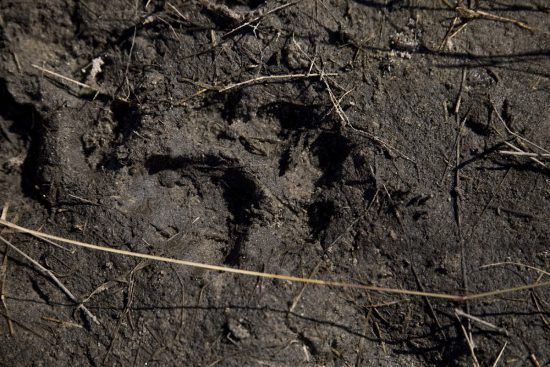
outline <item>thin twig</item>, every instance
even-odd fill
[[[537,309],[539,313],[539,315],[541,319],[547,328],[550,330],[550,323],[546,320],[545,315],[544,317],[545,312],[543,312],[540,306],[537,294],[535,293],[537,292],[531,292],[531,295]]]
[[[3,237],[0,235],[0,241],[4,242],[6,245],[30,262],[44,275],[50,278],[70,299],[78,305],[78,306],[87,316],[91,320],[97,324],[99,324],[98,319],[83,305],[79,301],[53,273],[14,245]],[[41,236],[39,235],[35,237],[45,237],[51,239],[47,236]]]
[[[504,144],[513,149],[518,154],[522,154],[526,153],[525,151],[506,141],[505,140]],[[529,159],[538,164],[546,168],[547,167],[543,162],[538,159],[534,157],[528,157]]]
[[[486,265],[480,266],[480,269],[484,269],[486,268],[499,266],[506,265],[513,265],[515,266],[528,268],[536,271],[540,273],[545,275],[550,276],[550,272],[544,270],[536,267],[517,262],[507,261],[503,262],[501,262],[488,264]]]
[[[472,356],[472,360],[474,367],[480,367],[480,365],[475,353],[475,348],[473,342],[473,340],[471,340],[467,331],[463,324],[461,323],[459,317],[458,319],[458,315],[456,315],[462,331],[464,335],[465,339],[471,355]]]
[[[262,76],[234,84],[230,84],[217,90],[221,93],[226,92],[233,89],[238,88],[252,84],[258,84],[264,82],[274,82],[287,80],[316,78],[319,77],[323,78],[323,74],[288,74],[284,75],[276,75]],[[337,76],[337,73],[330,73],[331,76]]]
[[[51,344],[53,344],[51,340],[44,336],[27,326],[22,322],[19,321],[15,319],[10,319],[13,323],[17,325],[23,329],[35,335]],[[2,316],[6,318],[9,316],[3,312],[0,311],[0,316]]]
[[[534,353],[532,353],[531,355],[530,353],[529,359],[533,365],[535,367],[541,367],[541,366]]]
[[[525,138],[511,130],[501,115],[497,110],[495,105],[491,102],[493,109],[498,119],[503,125],[507,132],[515,137],[519,140],[529,144],[534,147],[542,151],[543,153],[550,154],[550,151],[537,144],[532,141]],[[533,161],[545,167],[547,166],[535,157],[528,157]],[[507,142],[504,143],[513,149],[518,152],[524,152],[518,148]]]
[[[451,37],[452,32],[460,19],[459,17],[454,17],[438,49],[440,51],[444,49]]]
[[[294,299],[289,309],[289,311],[291,314],[299,302],[304,292],[307,285],[308,284],[303,284],[302,288],[298,294]],[[322,264],[322,261],[319,261],[314,268],[310,274],[309,278],[315,277],[321,264]]]
[[[104,95],[109,96],[123,102],[128,102],[127,100],[121,97],[116,97],[103,90],[78,81],[74,79],[70,78],[58,73],[39,66],[31,63],[31,66],[41,71],[51,77],[55,77],[64,81],[72,83],[80,87],[96,92],[96,94],[100,94]]]
[[[454,310],[457,315],[461,316],[476,322],[482,325],[494,330],[507,336],[509,335],[508,331],[505,329],[492,324],[477,317],[469,314],[458,308]]]
[[[508,342],[505,342],[495,361],[492,365],[492,367],[497,367],[498,363],[502,356],[507,346]]]
[[[533,32],[538,31],[548,35],[548,32],[532,27],[523,22],[519,21],[515,19],[500,16],[490,13],[479,10],[475,10],[462,6],[457,6],[455,9],[460,15],[463,18],[468,20],[479,19],[484,19],[489,20],[506,23],[511,23],[520,28]]]
[[[176,12],[176,14],[182,18],[183,20],[188,22],[189,21],[175,6],[170,3],[166,3],[166,5]]]
[[[498,153],[505,155],[521,156],[541,158],[550,158],[550,154],[546,153],[540,153],[542,154],[520,151],[508,151],[502,150]]]
[[[37,238],[45,242],[69,253],[74,254],[76,250],[73,248],[67,248],[48,239],[37,236]]]
[[[195,85],[201,88],[201,89],[189,97],[187,97],[180,101],[180,104],[189,100],[208,91],[215,91],[221,93],[227,92],[231,90],[251,85],[267,82],[279,82],[289,80],[302,79],[306,79],[322,77],[321,74],[302,74],[293,74],[275,75],[261,76],[246,80],[241,82],[222,85],[210,85],[206,83],[194,81],[191,79],[182,77],[181,80]],[[330,73],[331,76],[337,76],[337,73]]]
[[[132,39],[131,46],[129,51],[128,58],[124,75],[125,80],[126,79],[131,63],[133,50],[135,45],[135,41],[137,30],[137,26],[134,26],[134,30]]]
[[[456,103],[455,101],[454,113],[458,118],[458,114],[460,110],[462,100],[462,96],[466,77],[466,71],[464,67],[462,68],[461,77],[461,82],[458,93]]]
[[[39,70],[48,75],[56,77],[60,79],[74,84],[83,88],[88,89],[94,91],[98,91],[98,89],[87,84],[78,81],[74,79],[70,78],[58,73],[39,66],[34,64],[31,64],[31,66]]]
[[[2,266],[0,274],[0,301],[1,301],[6,313],[5,317],[7,321],[9,333],[12,337],[14,335],[14,331],[12,319],[11,319],[5,298],[5,288],[6,278],[8,266],[8,255],[6,250],[2,263]]]
[[[437,316],[429,298],[425,297],[425,300],[428,306],[430,313],[442,335],[444,340],[447,340],[447,336]],[[412,266],[412,270],[416,280],[418,286],[421,291],[425,291],[421,281],[420,280],[414,266]]]
[[[270,10],[242,24],[228,32],[223,35],[221,39],[226,38],[244,28],[274,13],[296,4],[300,2],[302,0],[298,0],[296,1],[287,3]]]
[[[503,118],[500,114],[496,109],[496,108],[493,103],[493,109],[497,116],[499,120],[504,126],[507,132],[519,139],[541,150],[545,153],[550,154],[550,151],[530,140],[516,133],[508,127],[507,123],[505,122]]]

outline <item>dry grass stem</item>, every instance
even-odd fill
[[[550,272],[547,271],[536,267],[521,263],[517,262],[505,261],[506,262],[501,262],[488,264],[481,266],[480,269],[484,269],[486,268],[502,266],[507,265],[511,265],[515,266],[528,268],[536,271],[547,276],[550,276]]]
[[[516,19],[499,16],[494,14],[479,10],[475,10],[468,8],[464,6],[458,6],[454,8],[459,14],[463,18],[467,20],[483,19],[505,23],[509,23],[513,24],[518,27],[532,32],[538,31],[547,34],[549,33],[532,27],[523,22],[516,20]]]
[[[548,167],[542,162],[537,158],[547,158],[547,155],[550,155],[550,151],[549,150],[530,140],[525,138],[513,131],[509,128],[506,122],[498,111],[493,103],[491,103],[493,109],[498,119],[504,127],[507,132],[516,138],[519,144],[524,145],[523,142],[539,150],[543,153],[539,153],[534,156],[531,155],[531,152],[527,152],[523,149],[521,149],[514,145],[509,142],[504,142],[508,147],[512,148],[516,155],[524,155],[534,162],[546,168]]]
[[[536,367],[541,367],[541,366],[539,362],[534,353],[532,353],[531,355],[530,353],[529,359],[533,366]]]
[[[458,315],[456,315],[465,339],[472,358],[472,363],[474,367],[480,367],[480,364],[476,356],[474,343],[466,329],[458,317]]]
[[[83,326],[75,323],[73,322],[60,320],[52,317],[44,317],[46,316],[42,317],[43,320],[52,322],[58,324],[63,327],[70,328],[83,328]]]
[[[15,333],[12,320],[9,314],[9,312],[5,298],[5,290],[6,278],[8,266],[8,256],[6,251],[3,259],[0,274],[0,300],[4,309],[6,314],[5,316],[8,326],[9,334],[12,335]]]
[[[505,342],[502,348],[497,357],[492,365],[492,367],[497,367],[498,364],[507,346],[508,342]]]
[[[271,75],[255,77],[241,82],[222,85],[210,85],[206,83],[198,82],[188,78],[182,77],[181,80],[185,81],[201,88],[201,89],[192,95],[181,100],[178,104],[182,104],[191,99],[208,91],[215,91],[221,93],[227,92],[236,89],[251,85],[264,83],[267,82],[277,82],[294,80],[299,79],[306,79],[322,77],[322,74],[307,74],[302,73],[298,74]],[[337,73],[330,73],[331,76],[337,76]]]
[[[296,1],[287,3],[267,11],[252,19],[247,21],[228,32],[223,35],[222,38],[226,38],[235,33],[246,27],[250,26],[254,23],[258,22],[262,19],[269,15],[273,14],[284,9],[294,5],[300,2],[302,0],[298,0]]]
[[[304,292],[307,285],[307,283],[304,283],[300,291],[294,299],[289,309],[289,312],[293,312],[295,308],[299,302]],[[314,268],[310,274],[309,278],[315,277],[318,271],[320,266],[322,263],[322,261],[319,261]]]
[[[313,284],[343,288],[351,288],[390,294],[395,294],[422,297],[427,297],[461,302],[486,298],[537,288],[550,286],[550,281],[542,282],[472,294],[453,294],[433,292],[426,292],[404,289],[383,287],[354,283],[350,283],[318,279],[314,279],[248,270],[231,268],[231,267],[208,264],[135,252],[91,244],[45,233],[26,228],[4,220],[0,220],[0,224],[17,231],[35,236],[45,237],[53,241],[57,241],[92,250],[161,262],[169,263],[209,270],[235,274],[288,281],[293,282]]]
[[[550,159],[550,154],[544,153],[539,154],[537,153],[533,153],[521,151],[504,151],[502,150],[498,153],[505,155],[522,156],[539,158],[546,159]]]
[[[456,310],[455,308],[455,314],[473,321],[481,325],[485,326],[489,328],[505,335],[508,336],[509,334],[507,330],[503,328],[501,328],[495,325],[483,320],[480,318],[469,314],[457,308]]]
[[[95,92],[98,94],[109,96],[123,102],[128,102],[128,100],[120,97],[116,97],[112,96],[107,92],[99,88],[94,87],[63,75],[45,68],[39,66],[34,64],[31,64],[32,67],[39,70],[48,76],[51,77],[57,78],[66,82],[72,83],[82,88]]]
[[[4,237],[0,236],[0,241],[4,242],[7,246],[24,258],[36,267],[36,269],[44,275],[50,278],[71,300],[77,304],[79,309],[81,309],[90,320],[99,325],[98,319],[83,305],[79,301],[65,285],[49,270],[43,266],[31,257],[8,241]],[[39,235],[35,237],[43,237]],[[44,237],[48,238],[48,236],[43,236]]]

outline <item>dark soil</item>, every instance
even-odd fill
[[[460,13],[438,1],[305,0],[262,17],[265,12],[284,3],[258,0],[196,1],[0,1],[0,206],[9,204],[8,221],[74,239],[124,249],[246,269],[408,289],[423,289],[456,294],[490,290],[534,283],[543,273],[516,265],[480,266],[511,261],[548,270],[550,263],[550,187],[549,162],[502,154],[507,142],[527,152],[545,153],[513,132],[543,148],[550,149],[550,6],[546,0],[466,1],[463,6],[527,24],[491,19],[456,19],[456,27],[468,20],[467,26],[444,43],[449,27]],[[463,303],[318,286],[297,284],[175,266],[85,250],[71,253],[29,237],[4,230],[1,235],[48,268],[98,317],[100,325],[93,324],[52,282],[14,252],[0,245],[4,276],[0,322],[0,366],[94,365],[203,366],[467,366],[473,363],[455,307],[508,331],[507,335],[475,322],[460,321],[472,333],[478,363],[491,366],[506,343],[499,366],[549,365],[549,288],[545,288]],[[338,76],[264,80],[223,91],[222,87],[263,76],[321,72]],[[41,71],[32,64],[92,86],[91,90]],[[105,62],[95,77],[91,76],[93,59]],[[13,334],[9,331],[6,314],[13,320]],[[330,93],[341,103],[336,109]]]

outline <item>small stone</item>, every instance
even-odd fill
[[[250,337],[250,333],[247,329],[247,328],[242,325],[242,323],[237,320],[233,319],[229,319],[227,323],[228,330],[230,331],[231,335],[237,339],[245,339]]]

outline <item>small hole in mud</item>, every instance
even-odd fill
[[[320,234],[327,228],[331,220],[335,213],[335,204],[331,201],[319,201],[321,202],[316,202],[309,206],[308,211],[309,221],[309,225],[311,229],[311,233],[314,238],[318,239]]]
[[[287,102],[277,102],[262,106],[259,111],[259,114],[274,116],[279,121],[281,128],[281,136],[287,137],[291,132],[314,128],[321,124],[322,120],[317,110],[318,110],[319,106],[309,105],[305,105]]]
[[[253,221],[255,215],[254,211],[259,209],[261,198],[256,183],[244,173],[237,169],[228,169],[218,182],[224,188],[223,196],[226,202],[227,207],[232,216],[228,221],[228,226],[230,238],[230,247],[226,255],[224,263],[230,265],[238,265],[242,257],[242,247],[248,236],[249,228]]]
[[[327,184],[338,180],[342,174],[342,167],[344,162],[350,153],[351,149],[351,144],[348,139],[336,133],[323,132],[319,136],[313,143],[311,147],[311,153],[317,166],[323,171],[323,175],[320,180],[321,183]]]
[[[142,121],[141,114],[136,106],[122,101],[115,100],[111,105],[111,109],[116,125],[113,130],[115,134],[125,140],[131,135],[133,131],[139,131],[142,125]]]

